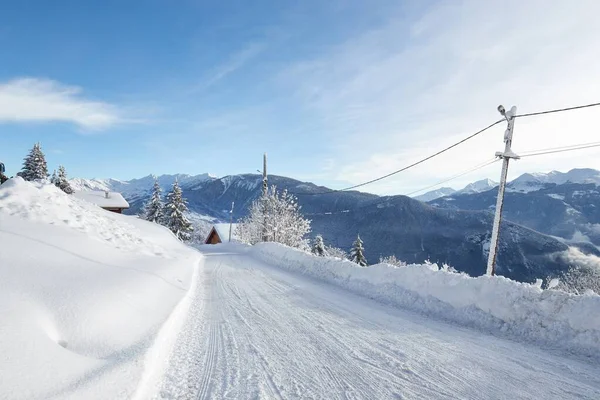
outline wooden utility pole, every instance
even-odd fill
[[[233,216],[234,206],[234,202],[232,202],[230,213],[230,219],[229,236],[229,242],[231,242],[232,236],[232,230]]]
[[[513,152],[511,148],[514,129],[514,122],[517,110],[514,105],[507,113],[501,104],[497,109],[503,116],[507,120],[508,124],[504,137],[505,147],[504,152],[496,152],[495,156],[503,159],[503,163],[500,180],[494,219],[486,274],[489,275],[494,275],[498,248],[500,227],[504,196],[506,184],[509,161],[511,159],[519,159],[520,157]]]

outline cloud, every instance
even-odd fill
[[[600,25],[594,20],[600,11],[600,3],[591,0],[571,3],[514,0],[503,3],[490,12],[489,2],[468,1],[439,3],[407,21],[402,10],[390,14],[387,21],[375,29],[363,32],[322,52],[318,58],[296,61],[278,75],[277,82],[282,88],[293,91],[298,106],[320,120],[328,142],[335,143],[335,163],[339,168],[330,172],[330,178],[358,183],[400,168],[455,142],[498,119],[496,105],[503,103],[507,108],[516,104],[520,113],[598,101],[600,90],[600,59],[597,50],[600,46]],[[431,184],[493,158],[495,152],[503,148],[503,127],[498,127],[438,158],[377,184],[368,186],[363,189],[381,193],[405,193]],[[598,109],[517,120],[513,145],[515,152],[595,141],[600,124]],[[528,171],[566,170],[582,166],[600,168],[600,161],[593,150],[524,159],[510,165],[510,177]],[[460,187],[469,181],[489,176],[497,181],[500,173],[497,165],[476,172],[449,184]]]
[[[19,78],[0,84],[0,122],[46,122],[55,121],[72,123],[84,129],[91,130],[102,130],[124,121],[119,114],[116,106],[107,103],[89,100],[81,96],[82,88],[75,86],[68,86],[52,80],[35,78]]]
[[[578,249],[574,247],[569,247],[566,251],[558,253],[552,255],[551,258],[558,258],[564,262],[574,266],[578,266],[583,268],[600,272],[600,257],[596,256],[592,254],[587,255],[582,252]]]
[[[202,83],[201,88],[205,89],[215,84],[237,70],[244,66],[249,61],[255,57],[264,50],[265,46],[264,44],[256,43],[251,43],[239,51],[231,55],[227,61],[215,68],[210,77],[206,81]]]

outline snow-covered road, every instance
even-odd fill
[[[183,330],[178,338],[173,357],[160,393],[162,398],[209,399],[401,399],[504,399],[541,398],[545,399],[600,398],[600,365],[568,357],[464,328],[428,319],[423,316],[389,307],[325,284],[266,265],[240,252],[234,247],[218,246],[207,250],[205,264],[198,275],[199,282]]]

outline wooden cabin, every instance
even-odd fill
[[[129,204],[120,193],[116,192],[100,191],[77,191],[72,194],[78,198],[87,201],[100,207],[106,210],[120,214],[124,210],[129,208]]]
[[[222,223],[213,225],[205,241],[205,244],[214,244],[225,243],[229,242],[229,235],[230,223]],[[238,224],[232,224],[232,242],[240,241],[236,234],[236,229]]]

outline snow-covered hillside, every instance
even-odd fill
[[[52,185],[34,184],[15,177],[0,187],[0,336],[0,350],[3,360],[0,364],[0,397],[14,399],[108,399],[144,397],[138,390],[151,386],[152,377],[162,368],[164,359],[170,350],[170,336],[176,331],[194,271],[202,257],[198,253],[181,244],[167,229],[136,218],[111,213],[65,194]]]

